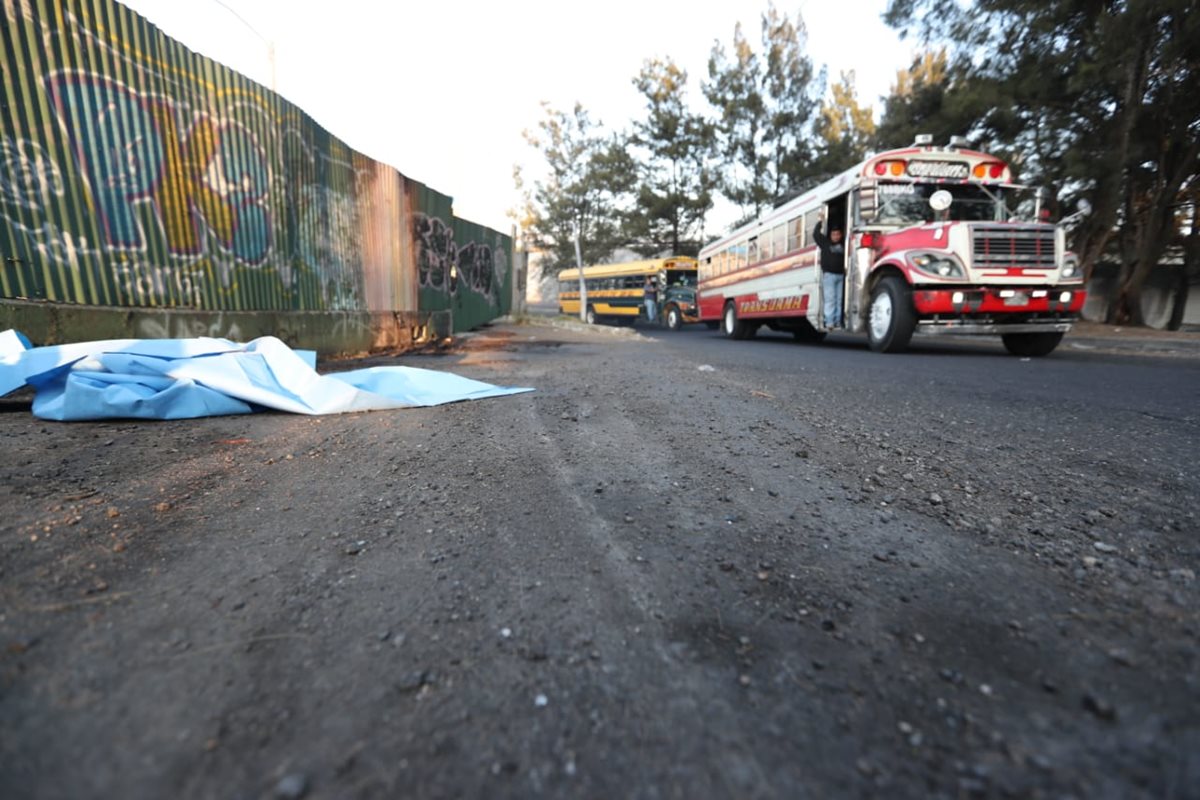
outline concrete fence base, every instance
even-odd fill
[[[1185,327],[1200,326],[1200,284],[1192,283],[1187,292],[1181,292],[1179,266],[1164,266],[1152,271],[1142,288],[1141,303],[1143,317],[1148,328],[1167,329],[1177,311],[1177,304],[1184,303],[1179,320],[1180,325]],[[1105,322],[1109,305],[1116,296],[1118,288],[1119,267],[1109,264],[1098,264],[1094,270],[1088,286],[1088,297],[1082,315],[1088,321]]]
[[[380,350],[405,350],[447,335],[453,329],[449,312],[304,312],[223,311],[212,312],[183,309],[137,309],[74,305],[0,299],[0,330],[15,329],[25,334],[36,345],[123,338],[191,338],[204,336],[229,339],[241,342],[268,335],[277,337],[292,347],[313,350],[325,356],[361,353]]]

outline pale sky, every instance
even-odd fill
[[[565,111],[579,101],[609,132],[626,129],[645,107],[632,82],[646,58],[670,58],[688,71],[692,108],[704,107],[699,87],[715,39],[729,48],[737,21],[755,46],[767,1],[718,3],[672,0],[605,0],[588,4],[532,0],[429,0],[420,3],[360,0],[128,0],[124,3],[180,42],[270,87],[271,73],[266,40],[275,43],[277,91],[353,148],[453,198],[455,215],[508,233],[513,223],[506,213],[520,202],[511,174],[516,162],[535,175],[543,162],[521,135],[542,120],[542,100]],[[808,28],[808,51],[816,69],[827,65],[831,83],[842,70],[855,70],[860,103],[879,105],[899,70],[910,62],[915,43],[901,40],[879,20],[888,0],[780,1],[776,7],[793,17],[799,9]],[[733,210],[711,213],[706,228],[716,232]]]

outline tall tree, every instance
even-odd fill
[[[764,143],[772,161],[772,200],[801,188],[807,182],[810,170],[808,164],[813,155],[813,147],[808,135],[812,119],[824,88],[824,71],[817,79],[811,60],[804,55],[807,42],[806,27],[799,11],[794,22],[770,4],[762,19],[762,39],[766,60],[764,80],[768,115]]]
[[[951,85],[947,51],[943,48],[918,55],[907,69],[898,70],[889,95],[885,98],[880,123],[876,130],[874,142],[878,150],[909,146],[918,134],[928,133],[938,142],[947,142],[952,135],[967,135],[975,122],[975,118],[963,119],[955,111],[953,102],[947,104],[947,95]]]
[[[646,116],[634,122],[630,143],[640,151],[639,178],[633,210],[627,219],[625,231],[638,249],[648,255],[668,248],[672,254],[697,254],[702,236],[705,213],[711,208],[716,176],[708,165],[714,150],[713,126],[699,115],[689,111],[686,100],[687,73],[670,60],[650,59],[632,81],[646,100]]]
[[[842,72],[838,82],[830,87],[829,97],[822,101],[813,125],[816,140],[814,157],[807,167],[807,180],[813,184],[827,179],[853,166],[864,158],[874,139],[876,128],[871,107],[859,105],[854,82],[854,72]]]
[[[624,240],[619,224],[623,202],[631,190],[634,167],[624,142],[616,135],[606,136],[579,103],[570,114],[543,105],[545,114],[536,131],[524,132],[527,142],[541,153],[546,162],[547,174],[528,188],[519,172],[516,176],[518,187],[525,192],[525,206],[519,217],[526,227],[522,232],[532,244],[546,251],[545,269],[549,271],[572,267],[575,263],[574,239],[578,232],[584,264],[600,263]]]
[[[708,63],[709,81],[702,84],[702,92],[717,112],[717,127],[722,157],[721,190],[728,199],[740,206],[744,214],[751,208],[756,212],[767,201],[769,193],[765,187],[769,162],[763,151],[763,132],[765,125],[765,102],[760,88],[761,74],[758,58],[744,36],[740,22],[735,26],[732,57],[727,56],[724,45],[715,42]]]
[[[794,22],[770,5],[761,19],[762,51],[757,54],[745,37],[740,22],[735,28],[731,57],[720,42],[715,42],[708,63],[709,80],[702,85],[703,93],[716,111],[718,135],[723,159],[722,192],[745,212],[757,214],[797,185],[809,154],[806,134],[819,92],[815,89],[812,62],[804,54],[806,31],[799,12]]]
[[[1194,89],[1200,67],[1200,19],[1194,0],[981,0],[966,6],[955,0],[891,0],[886,18],[895,28],[919,30],[927,40],[940,40],[952,47],[954,66],[978,109],[976,130],[993,141],[1009,145],[1022,160],[1023,177],[1051,185],[1064,199],[1087,194],[1095,208],[1092,217],[1080,228],[1077,243],[1087,271],[1115,240],[1121,270],[1118,294],[1109,307],[1109,321],[1142,322],[1140,289],[1161,255],[1173,217],[1172,206],[1200,172],[1200,96]]]

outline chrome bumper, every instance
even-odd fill
[[[956,334],[967,335],[1047,332],[1069,332],[1074,322],[1053,321],[1017,323],[982,323],[952,320],[920,320],[914,334],[925,335],[952,335]]]

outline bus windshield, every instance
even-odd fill
[[[666,270],[666,286],[676,286],[695,287],[697,283],[697,273],[693,270]]]
[[[1004,221],[1007,217],[1002,188],[996,187],[989,189],[973,184],[880,183],[877,188],[879,199],[878,209],[872,218],[864,220],[869,223],[882,224],[909,224],[935,221],[935,213],[929,204],[929,198],[934,192],[944,189],[951,193],[953,200],[946,218],[955,221]]]

